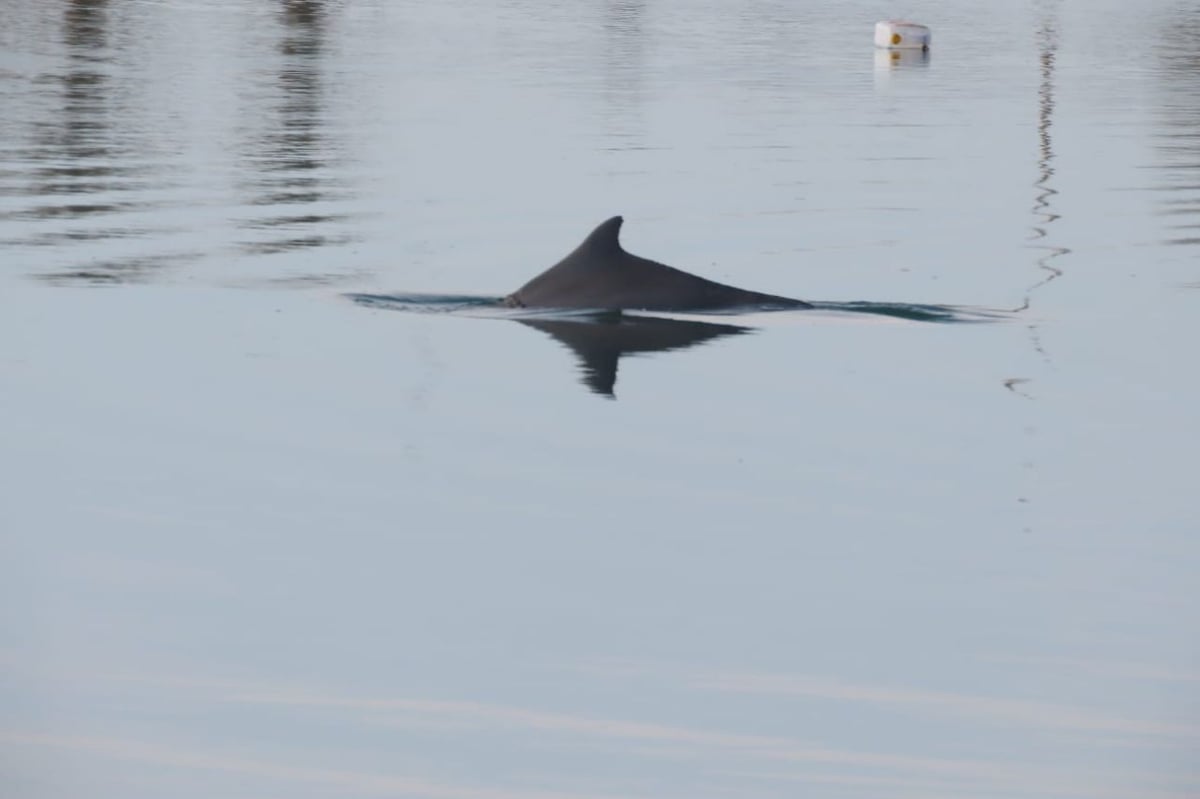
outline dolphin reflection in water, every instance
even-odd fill
[[[583,383],[594,393],[613,398],[619,362],[622,356],[681,350],[721,338],[753,332],[751,328],[725,324],[647,316],[639,316],[613,312],[587,317],[551,318],[525,318],[516,320],[522,324],[545,332],[573,352],[578,359]]]
[[[579,360],[584,384],[596,394],[612,397],[621,356],[677,351],[727,337],[753,332],[753,328],[731,323],[739,312],[780,311],[814,309],[863,313],[926,322],[961,322],[993,320],[1002,314],[938,305],[868,302],[812,302],[727,286],[624,251],[618,239],[623,217],[615,216],[600,224],[577,248],[551,267],[503,298],[451,296],[348,294],[355,302],[370,307],[429,312],[461,312],[476,315],[494,315],[488,309],[515,309],[504,317],[544,332],[572,351]],[[721,322],[642,315],[636,312],[716,313]]]

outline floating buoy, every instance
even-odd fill
[[[889,49],[910,49],[929,50],[931,39],[930,30],[927,26],[907,21],[897,20],[888,20],[876,22],[874,41],[877,47]]]

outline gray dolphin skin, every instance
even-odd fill
[[[502,300],[507,307],[615,310],[676,311],[707,311],[737,309],[804,309],[814,306],[801,300],[745,290],[715,282],[627,252],[622,247],[618,239],[623,217],[615,216],[600,224],[577,248],[556,264]]]

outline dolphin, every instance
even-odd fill
[[[518,308],[671,311],[713,311],[735,309],[803,309],[814,307],[805,301],[746,290],[712,281],[627,252],[620,245],[619,234],[624,218],[616,215],[597,226],[578,247],[557,263],[502,299],[504,306]]]

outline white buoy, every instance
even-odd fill
[[[930,30],[927,26],[903,20],[887,20],[876,23],[874,41],[877,47],[889,49],[913,49],[928,50],[931,42],[931,35]]]

